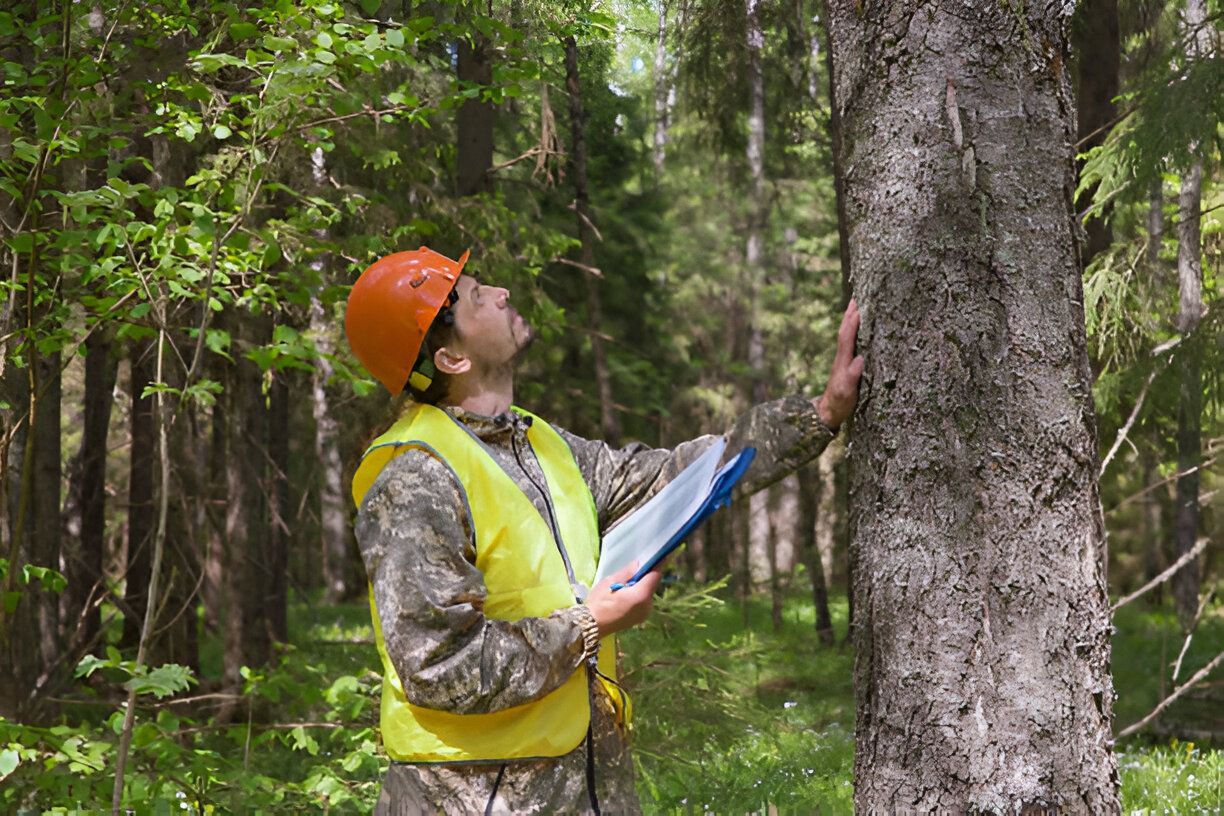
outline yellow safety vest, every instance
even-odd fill
[[[367,449],[353,479],[353,499],[358,506],[386,463],[409,449],[422,449],[442,461],[457,478],[465,494],[475,538],[476,564],[483,574],[488,593],[483,611],[488,618],[507,620],[544,616],[577,603],[569,575],[589,588],[596,572],[600,542],[594,501],[568,446],[558,433],[541,420],[515,407],[533,420],[526,436],[543,472],[569,569],[551,529],[532,503],[469,431],[440,409],[414,402],[397,422]],[[370,601],[376,644],[385,670],[380,714],[383,743],[391,759],[410,762],[502,761],[510,759],[560,756],[576,748],[586,736],[590,715],[587,668],[582,666],[560,687],[533,702],[487,714],[459,714],[416,706],[409,702],[386,649],[371,587]],[[597,660],[600,674],[615,677],[615,643],[611,636],[603,640]],[[603,680],[618,709],[628,708],[619,688]]]

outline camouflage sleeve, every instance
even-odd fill
[[[672,449],[653,449],[639,443],[616,449],[602,442],[584,439],[562,431],[594,496],[601,530],[606,530],[627,513],[652,496],[711,445],[717,437],[709,434],[683,443]],[[737,495],[748,495],[770,485],[818,456],[835,435],[821,421],[810,399],[800,396],[790,396],[755,406],[739,418],[727,434],[727,455],[732,455],[749,445],[757,449],[756,457],[737,489]]]
[[[456,713],[486,713],[520,705],[540,697],[559,687],[580,666],[583,650],[579,606],[563,609],[543,618],[526,618],[513,622],[486,618],[482,611],[487,592],[481,571],[476,567],[471,521],[456,481],[444,464],[422,451],[410,450],[390,462],[375,481],[358,511],[355,531],[370,581],[387,651],[411,704]]]

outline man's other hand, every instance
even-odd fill
[[[663,577],[659,569],[650,571],[632,586],[626,586],[616,591],[610,590],[611,584],[628,582],[638,568],[638,564],[633,564],[602,581],[593,588],[585,602],[599,626],[599,633],[601,638],[629,628],[644,621],[652,609],[654,593]]]
[[[855,355],[855,347],[860,318],[856,301],[852,298],[846,309],[838,334],[838,345],[829,379],[824,394],[813,402],[823,423],[835,433],[844,421],[853,414],[857,402],[859,382],[865,366],[864,357]]]

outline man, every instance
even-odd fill
[[[635,444],[619,450],[574,436],[512,406],[516,363],[534,332],[510,304],[510,293],[461,273],[467,254],[456,262],[424,247],[380,259],[353,284],[345,328],[356,356],[393,395],[406,390],[412,398],[397,423],[368,449],[354,479],[357,537],[370,580],[372,616],[385,672],[381,719],[384,746],[392,759],[376,813],[639,813],[627,743],[627,699],[616,682],[614,634],[646,619],[660,576],[656,570],[635,585],[613,592],[608,585],[630,570],[592,587],[601,535],[660,489],[716,439],[708,435],[666,451]],[[730,454],[751,443],[759,451],[742,483],[745,493],[764,487],[817,456],[853,410],[864,360],[852,354],[859,318],[853,301],[844,315],[830,383],[820,400],[790,397],[749,410],[727,435]]]

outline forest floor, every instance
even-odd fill
[[[183,678],[186,670],[167,666],[131,679],[132,667],[115,651],[96,659],[64,697],[61,722],[49,727],[0,721],[0,813],[91,810],[109,805],[125,684],[135,682],[141,691],[123,801],[136,813],[369,813],[387,764],[377,747],[379,667],[365,604],[328,605],[298,601],[291,605],[291,638],[276,668],[245,672],[242,695],[219,693],[221,643],[213,634],[203,641],[201,678]],[[853,652],[845,642],[848,606],[844,597],[833,598],[832,613],[837,644],[823,647],[814,634],[814,611],[809,595],[796,589],[784,598],[780,629],[774,630],[767,596],[743,604],[718,599],[721,590],[681,585],[671,588],[648,623],[623,636],[625,683],[631,689],[639,791],[646,813],[852,813]],[[1221,812],[1224,750],[1198,736],[1223,731],[1220,680],[1210,680],[1170,707],[1153,727],[1118,744],[1124,813],[1216,814]],[[1113,658],[1119,729],[1143,717],[1171,686],[1170,669],[1183,645],[1177,624],[1168,610],[1134,604],[1117,616]],[[1182,681],[1224,646],[1224,607],[1217,606],[1200,627],[1183,660]]]
[[[770,805],[784,813],[852,813],[853,723],[853,651],[846,642],[848,606],[843,595],[830,603],[837,645],[822,646],[814,634],[814,608],[807,592],[788,592],[783,606],[781,629],[773,631],[769,597],[756,597],[745,607],[737,600],[723,601],[699,588],[673,587],[649,624],[622,637],[626,686],[631,688],[639,791],[647,812],[765,812]],[[1224,709],[1219,704],[1222,685],[1219,680],[1187,695],[1163,714],[1156,727],[1119,743],[1125,813],[1219,814],[1224,797],[1224,750],[1171,736],[1224,731]],[[1183,643],[1175,616],[1168,609],[1132,604],[1116,618],[1113,663],[1118,698],[1115,709],[1119,729],[1145,716],[1170,688],[1170,668]],[[345,648],[340,644],[372,638],[365,606],[298,607],[294,616],[294,640],[310,659],[333,665],[336,675],[377,667],[373,647]],[[1224,647],[1224,609],[1202,623],[1183,660],[1182,681]]]

